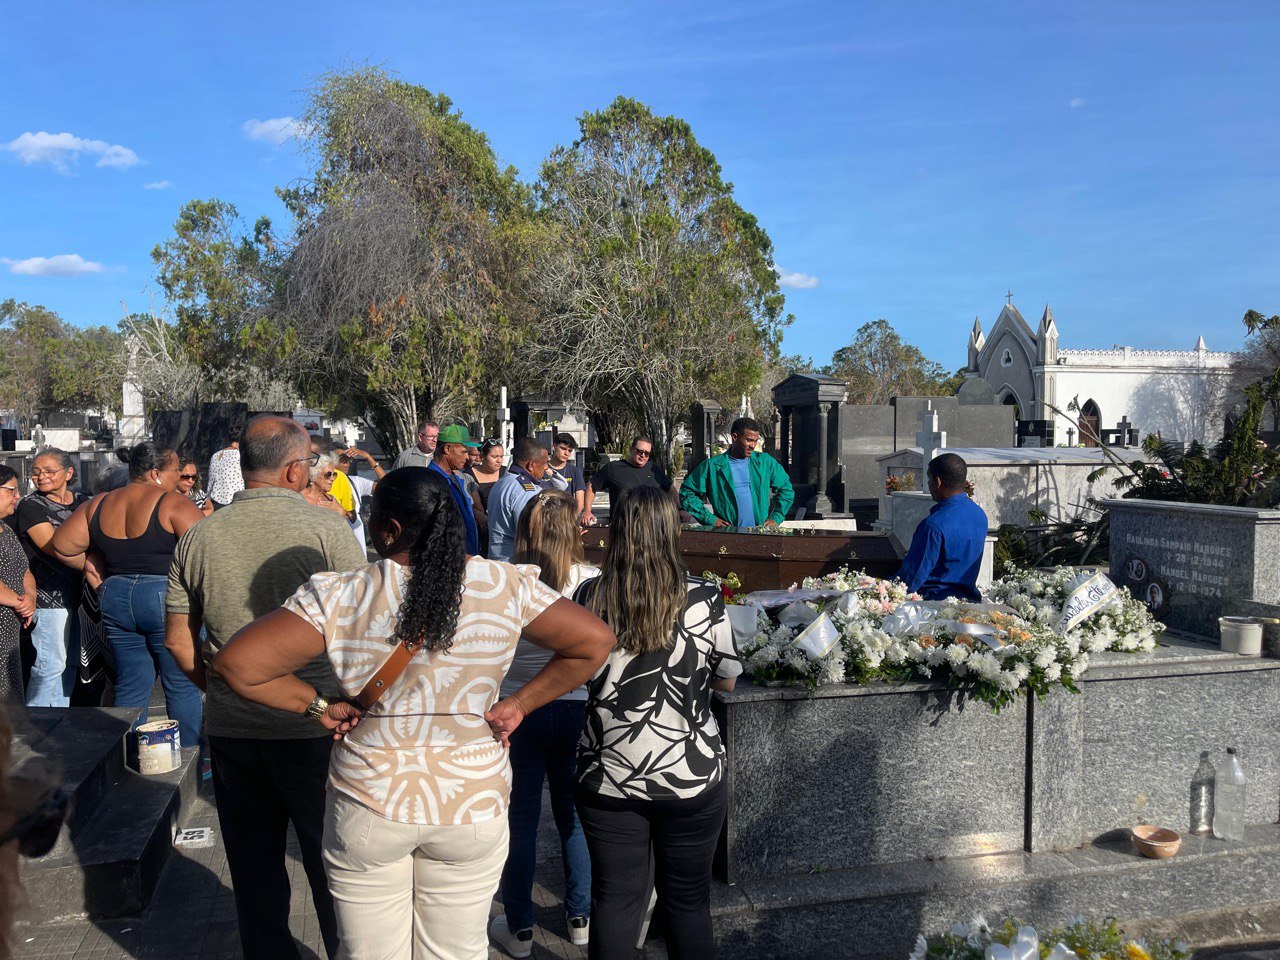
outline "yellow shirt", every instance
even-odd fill
[[[354,490],[348,476],[340,470],[335,470],[334,481],[330,493],[339,504],[349,513],[355,509],[356,503]]]

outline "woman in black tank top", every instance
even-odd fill
[[[176,453],[145,441],[128,452],[130,482],[124,487],[99,496],[82,505],[54,534],[53,547],[65,564],[84,569],[91,581],[101,577],[100,600],[103,625],[116,665],[115,706],[142,708],[138,724],[145,722],[151,692],[158,672],[164,689],[167,717],[178,722],[183,747],[193,747],[199,743],[202,707],[200,690],[180,671],[171,654],[164,649],[165,607],[168,571],[178,539],[203,516],[193,503],[177,490],[180,462]]]

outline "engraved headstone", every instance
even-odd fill
[[[1274,605],[1280,597],[1280,511],[1132,499],[1109,500],[1111,576],[1172,628],[1217,639],[1219,616],[1258,614],[1258,605]]]

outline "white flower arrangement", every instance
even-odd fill
[[[757,607],[753,635],[750,624],[739,640],[746,668],[761,684],[815,687],[842,682],[865,684],[880,681],[940,681],[999,710],[1024,695],[1043,697],[1056,685],[1078,693],[1077,681],[1087,671],[1091,654],[1107,651],[1136,652],[1152,650],[1164,629],[1141,603],[1100,575],[1081,574],[1068,568],[1043,573],[1013,570],[991,587],[988,604],[922,603],[901,581],[886,581],[844,568],[831,575],[808,579],[786,591],[773,591],[746,597],[745,603],[766,602],[775,610],[772,617]]]
[[[1074,916],[1065,924],[1042,935],[1033,927],[1011,919],[993,928],[980,915],[967,922],[954,925],[947,934],[929,936],[919,935],[908,960],[1051,960],[1189,960],[1191,953],[1187,944],[1169,940],[1148,941],[1128,938],[1112,918],[1098,923]]]
[[[1120,588],[1110,601],[1067,631],[1065,635],[1084,653],[1115,652],[1146,652],[1154,649],[1165,627],[1152,616],[1145,604],[1133,598],[1126,588]],[[1003,578],[994,582],[989,592],[990,600],[1009,606],[1028,622],[1052,628],[1079,577],[1078,572],[1070,568],[1059,568],[1045,572],[1026,570],[1010,566]]]
[[[901,584],[843,570],[830,576],[809,580],[791,593],[762,595],[775,604],[774,617],[757,608],[754,635],[739,638],[745,666],[757,682],[769,685],[800,685],[812,688],[842,682],[865,684],[880,681],[942,681],[998,710],[1028,692],[1044,697],[1050,687],[1059,685],[1077,692],[1076,681],[1088,667],[1088,655],[1074,639],[1059,637],[1045,624],[1025,621],[1010,610],[958,602],[922,603]],[[797,597],[779,610],[776,604]]]
[[[835,573],[819,578],[805,578],[802,584],[803,589],[834,590],[851,595],[859,613],[869,618],[879,618],[890,614],[903,602],[920,599],[919,595],[909,591],[905,583],[899,580],[882,580],[845,567]]]

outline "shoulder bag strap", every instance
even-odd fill
[[[409,644],[401,643],[396,645],[391,655],[372,677],[356,697],[356,701],[362,709],[367,710],[376,704],[384,693],[404,673],[421,643]]]

